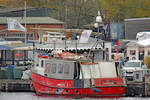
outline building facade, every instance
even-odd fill
[[[62,28],[63,30],[64,26],[64,23],[58,20],[54,19],[50,17],[25,17],[27,18],[21,17],[0,17],[0,38],[6,40],[15,40],[17,39],[23,41],[25,40],[25,35],[26,37],[26,39],[29,40],[38,40],[38,33],[40,30],[40,28]],[[9,31],[7,28],[7,19],[10,18],[14,19],[18,21],[25,27],[25,23],[26,25],[27,32],[26,33],[21,31]]]
[[[136,42],[131,42],[126,45],[127,49],[127,51],[126,55],[129,59],[130,60],[144,60],[144,57],[149,56],[150,56],[150,46],[144,46],[140,45]]]
[[[136,40],[136,35],[138,32],[149,31],[150,31],[150,27],[149,29],[150,23],[150,18],[134,18],[132,19],[125,19],[125,39],[132,40]]]

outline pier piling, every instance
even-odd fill
[[[0,90],[3,91],[7,92],[11,91],[16,92],[29,92],[32,91],[30,92],[34,91],[32,84],[32,80],[10,80],[6,79],[8,80],[3,79],[5,80],[0,80]]]

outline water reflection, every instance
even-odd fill
[[[35,93],[23,92],[11,92],[7,93],[3,92],[0,92],[0,100],[55,100],[53,99],[57,100],[61,100],[59,99],[64,100],[76,100],[78,99],[68,98],[55,97],[39,96],[35,95]],[[116,98],[111,99],[103,98],[104,99],[100,98],[82,98],[79,100],[142,100],[140,99],[145,100],[150,100],[150,98],[146,98],[132,97],[123,97],[125,98],[120,98],[116,99]]]

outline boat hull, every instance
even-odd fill
[[[114,85],[116,84],[110,85],[111,84],[107,85],[106,84],[104,85],[96,83],[98,84],[97,85],[88,87],[75,87],[74,85],[74,81],[72,80],[64,80],[52,79],[38,74],[33,72],[32,75],[33,85],[37,94],[55,95],[64,96],[82,97],[105,97],[109,98],[114,97],[123,97],[125,94],[125,85]],[[97,80],[94,82],[100,82],[100,78],[99,80]]]

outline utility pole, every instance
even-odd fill
[[[67,16],[68,12],[67,5],[67,0],[66,0],[65,5],[65,29],[67,29]],[[66,41],[66,37],[65,38],[65,51],[67,46]],[[65,36],[67,35],[65,31],[64,34],[65,32]]]
[[[98,28],[100,28],[100,24],[101,24],[103,20],[102,21],[102,16],[99,10],[98,12],[98,16],[96,18],[96,24],[95,22],[94,27],[98,29],[98,33],[100,33],[100,29]],[[105,48],[105,41],[104,43],[105,39],[104,39],[102,42],[103,54],[103,60],[105,60],[105,50],[104,52]],[[104,36],[105,38],[105,33],[104,32]]]
[[[67,6],[67,2],[66,0],[65,9],[65,28],[67,28],[67,19],[68,11]]]

